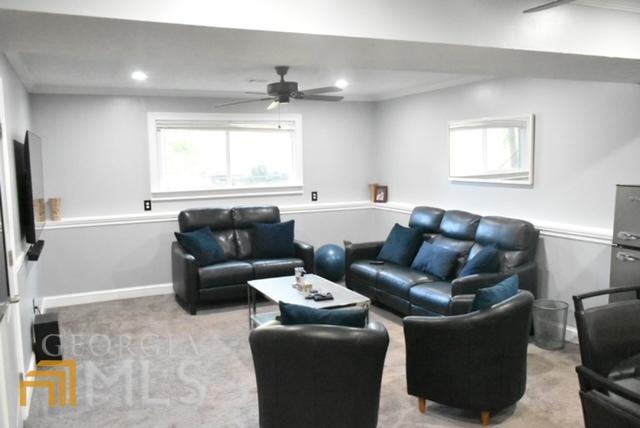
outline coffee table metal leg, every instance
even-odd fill
[[[255,291],[256,290],[249,286],[247,287],[248,291],[248,307],[249,317],[248,315],[250,329],[253,329],[254,325],[253,318],[252,318],[256,313],[256,296]]]
[[[247,290],[248,306],[248,313],[249,327],[251,330],[252,325],[251,314],[251,287],[249,286],[247,286]]]

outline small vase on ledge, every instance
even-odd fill
[[[50,210],[50,217],[52,221],[61,221],[61,198],[57,197],[59,198],[52,198],[48,199],[48,202]]]

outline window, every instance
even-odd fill
[[[302,193],[302,165],[301,120],[299,115],[282,115],[279,121],[270,115],[193,114],[149,113],[149,136],[152,194],[199,193],[214,195],[239,194]]]
[[[485,119],[451,122],[449,126],[450,166],[450,179],[456,181],[476,181],[518,184],[532,184],[533,176],[532,166],[533,162],[533,116],[523,117]]]

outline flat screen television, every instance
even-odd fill
[[[28,255],[30,260],[38,260],[33,258],[34,254],[39,254],[44,243],[40,238],[46,222],[46,212],[44,191],[43,170],[41,138],[31,131],[27,131],[24,144],[14,140],[14,149],[15,155],[21,231],[27,242],[33,244]]]

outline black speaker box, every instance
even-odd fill
[[[59,328],[57,313],[40,314],[35,316],[33,328],[33,347],[37,363],[42,360],[62,360],[63,353]]]

